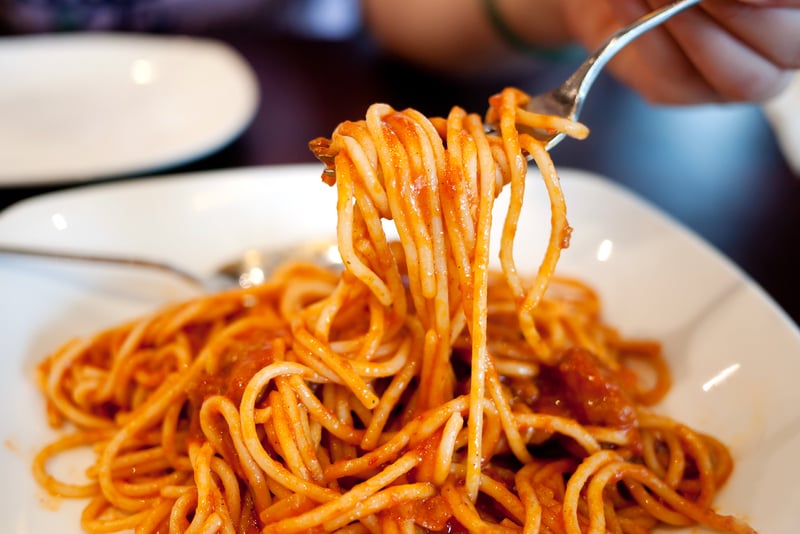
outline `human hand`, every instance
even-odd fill
[[[618,78],[651,102],[669,104],[684,104],[720,101],[762,101],[777,93],[787,81],[790,69],[800,68],[800,0],[705,0],[697,6],[679,14],[663,25],[642,36],[617,55],[607,67]],[[573,38],[590,50],[595,49],[618,29],[664,3],[656,0],[562,0],[565,23]]]

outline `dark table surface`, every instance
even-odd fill
[[[650,106],[605,75],[600,77],[583,112],[582,120],[593,130],[588,141],[563,143],[552,152],[557,165],[596,172],[622,184],[695,232],[728,257],[767,291],[797,324],[800,318],[800,177],[793,174],[780,152],[768,123],[757,106],[706,106],[694,108],[665,108]],[[254,120],[239,138],[213,155],[184,166],[163,171],[168,173],[315,161],[306,147],[309,139],[329,134],[342,119],[361,119],[370,103],[381,101],[398,108],[413,107],[428,115],[445,115],[454,104],[482,114],[488,96],[511,84],[530,92],[548,89],[562,80],[575,65],[568,63],[546,65],[524,76],[470,81],[442,78],[382,56],[362,38],[340,41],[301,40],[247,32],[222,37],[242,53],[256,71],[261,87],[261,106]],[[27,197],[57,188],[0,188],[0,208]]]

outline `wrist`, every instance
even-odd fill
[[[504,46],[524,55],[535,56],[545,59],[559,59],[567,55],[574,56],[576,51],[566,26],[559,0],[479,0],[482,5],[485,17],[490,24],[496,39],[502,42]]]

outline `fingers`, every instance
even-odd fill
[[[716,91],[707,83],[677,44],[665,27],[659,27],[652,30],[639,38],[619,53],[610,63],[607,68],[621,81],[632,88],[647,100],[656,103],[683,104],[716,101],[720,99]],[[652,9],[646,2],[639,0],[623,0],[611,2],[601,2],[594,0],[566,0],[564,4],[566,18],[570,25],[570,32],[589,50],[595,49],[613,33]]]
[[[727,0],[707,0],[701,4],[703,10],[711,16],[717,23],[777,66],[785,69],[800,68],[800,9],[792,9],[788,7],[765,9]],[[800,6],[800,0],[795,0],[796,5]]]
[[[749,4],[754,6],[765,7],[800,7],[800,0],[739,0],[738,3]]]
[[[761,101],[777,93],[786,84],[789,69],[800,68],[800,9],[755,7],[753,0],[748,3],[730,0],[705,0],[642,36],[618,54],[608,67],[618,78],[651,102],[676,104],[719,101]],[[603,2],[588,0],[564,0],[565,12],[572,34],[589,49],[594,49],[621,27],[664,4],[666,0],[610,0]],[[769,3],[800,4],[800,0],[761,0]]]
[[[710,0],[703,4],[704,9],[691,10],[683,13],[666,27],[696,70],[723,99],[733,101],[760,101],[774,95],[785,85],[787,78],[786,66],[792,62],[791,53],[780,52],[795,46],[786,47],[784,42],[797,40],[786,38],[792,21],[782,20],[775,11],[740,6],[734,11],[721,4],[733,4],[727,0],[719,1]],[[725,25],[714,14],[724,13]],[[762,28],[771,28],[766,33]]]

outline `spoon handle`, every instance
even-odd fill
[[[13,245],[0,245],[0,254],[34,257],[85,262],[120,266],[148,268],[172,274],[197,286],[203,286],[203,282],[196,276],[174,265],[161,261],[138,257],[109,255],[80,252],[62,251]]]

